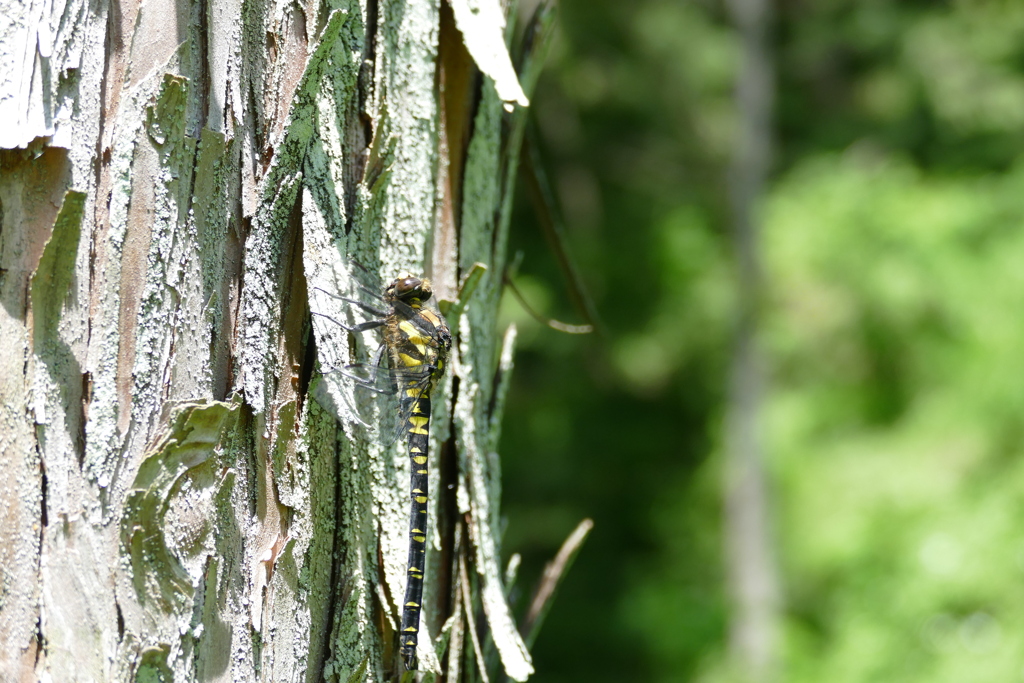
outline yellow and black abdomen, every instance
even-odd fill
[[[385,292],[385,298],[392,307],[387,321],[385,338],[392,370],[398,378],[399,408],[404,421],[411,467],[409,543],[406,594],[403,602],[400,635],[400,652],[408,670],[417,669],[416,652],[422,605],[428,515],[427,508],[429,485],[428,459],[431,394],[446,368],[451,342],[450,331],[441,315],[421,305],[430,295],[429,283],[410,277],[396,280]]]
[[[411,470],[411,480],[410,484],[411,502],[406,594],[403,604],[400,639],[401,653],[408,669],[416,669],[416,650],[422,600],[427,530],[427,504],[429,488],[428,461],[429,424],[431,412],[431,399],[425,395],[414,397],[403,393],[400,402],[403,414],[407,416],[406,423]]]

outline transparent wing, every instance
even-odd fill
[[[309,301],[317,347],[320,375],[314,381],[311,390],[317,401],[343,422],[369,428],[377,426],[376,411],[387,409],[386,401],[374,401],[365,387],[376,374],[374,367],[381,364],[381,328],[387,313],[379,285],[366,269],[354,261],[342,261],[328,274],[310,278]],[[369,384],[382,386],[376,378]],[[365,381],[354,381],[352,375]]]
[[[314,285],[311,289],[311,308],[318,346],[321,376],[313,386],[314,397],[340,419],[351,424],[357,424],[376,435],[389,447],[404,434],[407,418],[400,406],[399,389],[419,391],[421,396],[430,391],[432,366],[390,368],[384,347],[382,329],[389,310],[375,277],[359,263],[350,262],[343,292],[334,292]],[[435,347],[439,344],[437,327],[405,303],[396,300],[391,306],[398,317],[408,321]],[[425,307],[436,313],[436,308],[429,304]]]
[[[351,404],[346,406],[356,418],[356,422],[372,434],[378,436],[386,447],[390,447],[404,435],[409,411],[401,407],[400,391],[414,390],[422,397],[430,390],[430,368],[396,369],[370,363],[353,363],[323,374],[322,382],[343,387],[341,395],[351,395]]]

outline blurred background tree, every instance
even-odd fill
[[[785,1],[777,3],[771,42],[776,61],[775,160],[759,211],[766,278],[763,345],[768,371],[761,424],[771,479],[784,605],[780,679],[787,682],[1001,682],[1024,679],[1024,466],[1020,457],[1024,423],[1024,324],[1017,319],[1024,302],[1024,165],[1024,4],[1009,2],[896,2],[892,0]],[[538,681],[727,681],[730,674],[721,488],[728,373],[737,302],[736,265],[731,246],[727,172],[740,120],[733,93],[741,45],[723,4],[710,0],[560,0],[560,38],[533,102],[533,139],[552,186],[569,245],[603,322],[603,336],[561,336],[535,323],[510,299],[504,313],[523,330],[502,445],[508,548],[523,553],[522,592],[580,517],[594,517],[596,528],[563,587],[535,648]],[[529,301],[552,317],[578,322],[557,263],[523,192],[511,238],[524,257],[517,283]]]

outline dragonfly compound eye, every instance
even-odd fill
[[[394,298],[404,301],[418,300],[425,301],[431,297],[432,291],[429,281],[409,275],[402,275],[392,283],[388,289]]]

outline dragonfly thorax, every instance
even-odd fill
[[[385,345],[387,349],[390,368],[401,370],[404,378],[400,383],[407,389],[413,389],[427,398],[443,373],[451,346],[450,332],[443,318],[437,312],[421,305],[433,295],[429,281],[410,275],[401,275],[385,289],[385,299],[390,308],[385,327]]]

